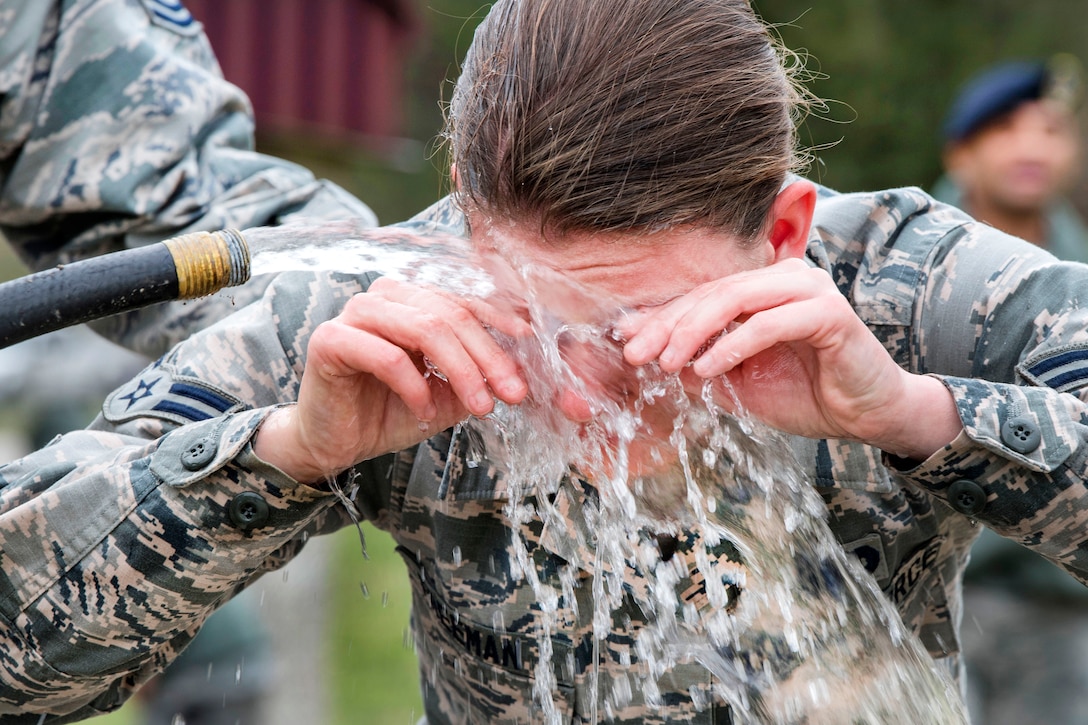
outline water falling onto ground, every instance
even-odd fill
[[[504,300],[529,316],[535,335],[518,341],[495,335],[521,364],[530,387],[529,401],[462,424],[478,445],[472,455],[502,468],[511,493],[505,513],[516,531],[540,521],[555,541],[567,540],[569,570],[559,574],[559,589],[539,576],[524,540],[515,539],[519,572],[532,586],[544,613],[557,611],[559,601],[575,602],[576,566],[592,569],[592,616],[596,638],[603,642],[623,597],[633,597],[648,621],[634,630],[636,660],[626,678],[596,682],[593,720],[604,721],[639,696],[651,708],[662,707],[658,683],[676,668],[696,664],[713,674],[713,691],[692,690],[696,703],[712,694],[731,705],[736,722],[781,725],[967,723],[957,694],[859,563],[847,556],[826,525],[826,508],[792,457],[788,440],[777,432],[719,406],[708,384],[700,396],[650,365],[635,371],[623,362],[612,325],[624,310],[545,269],[488,263],[486,274],[462,243],[417,245],[395,233],[383,242],[361,242],[351,225],[330,230],[313,246],[314,231],[299,227],[288,242],[274,229],[254,247],[254,274],[300,268],[332,269],[353,274],[371,270],[462,295]],[[545,617],[533,690],[547,722],[561,721],[553,699],[557,680],[549,655],[557,621]],[[591,423],[579,426],[559,413],[553,401],[571,389],[590,403],[595,415]],[[573,480],[598,492],[576,510],[564,504],[564,483]],[[681,561],[693,559],[698,564],[700,601],[683,596],[691,573]],[[639,571],[641,586],[632,587],[624,572]],[[665,554],[675,547],[685,556]]]

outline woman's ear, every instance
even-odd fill
[[[790,184],[779,193],[772,205],[769,218],[770,222],[769,241],[774,249],[774,258],[776,262],[791,258],[801,258],[805,254],[817,196],[816,185],[803,179]]]

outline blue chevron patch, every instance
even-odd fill
[[[185,35],[195,34],[200,28],[199,24],[180,0],[141,0],[147,11],[151,20],[155,24]]]
[[[1061,392],[1068,392],[1088,386],[1088,347],[1065,347],[1029,358],[1018,369],[1021,375],[1029,381],[1037,385],[1046,386]]]
[[[144,370],[139,376],[115,391],[108,397],[103,407],[103,414],[106,419],[116,423],[146,416],[155,417],[183,424],[209,419],[245,407],[239,400],[198,380],[176,375],[169,366],[155,363]]]

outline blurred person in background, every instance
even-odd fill
[[[1060,54],[1048,62],[1011,61],[992,66],[966,82],[951,105],[943,129],[945,143],[942,160],[946,173],[935,185],[933,195],[964,210],[977,219],[1040,246],[1063,260],[1088,262],[1088,229],[1065,196],[1080,174],[1082,158],[1081,132],[1077,111],[1081,97],[1081,71],[1074,57]]]
[[[203,29],[178,0],[0,0],[0,215],[0,232],[32,272],[91,256],[159,242],[188,232],[278,225],[298,218],[357,219],[362,224],[377,225],[374,211],[336,184],[318,178],[297,163],[255,152],[253,108],[242,90],[225,80]],[[93,328],[112,341],[154,359],[187,335],[260,296],[269,279],[256,277],[243,287],[197,300],[158,305],[96,322]]]
[[[1088,262],[1088,230],[1065,195],[1078,176],[1081,165],[1081,133],[1077,113],[1081,97],[1081,72],[1076,59],[1060,55],[1048,62],[1005,62],[986,68],[966,83],[950,106],[944,127],[946,175],[935,186],[933,195],[1004,231],[1025,238],[1064,260]],[[1084,723],[1088,701],[1088,590],[1066,573],[1025,548],[984,528],[973,548],[965,579],[963,645],[967,671],[968,702],[974,722],[990,725]]]

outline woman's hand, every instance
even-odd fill
[[[528,324],[517,315],[480,301],[456,298],[402,282],[381,278],[349,302],[339,316],[320,325],[312,335],[297,405],[274,412],[263,424],[255,443],[256,454],[302,482],[318,482],[359,462],[415,444],[471,415],[485,415],[493,409],[495,397],[513,405],[524,399],[528,389],[513,361],[499,346],[485,325],[515,337],[529,333]]]
[[[788,433],[817,438],[843,438],[863,441],[900,456],[918,459],[926,457],[956,437],[962,427],[951,396],[937,379],[911,374],[898,366],[857,315],[825,271],[809,267],[799,259],[788,259],[758,270],[743,272],[705,284],[685,295],[629,319],[621,331],[629,337],[623,354],[630,364],[641,365],[656,359],[665,372],[683,371],[693,384],[724,375],[735,391],[740,404],[755,417]],[[727,410],[733,403],[723,385],[717,385],[716,398]]]

